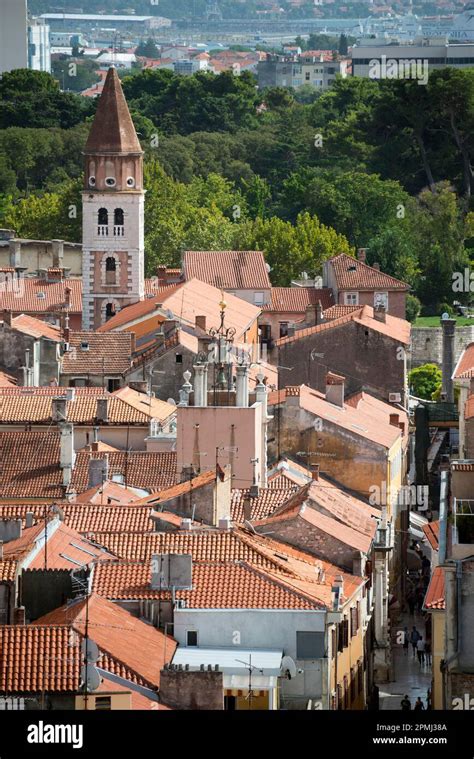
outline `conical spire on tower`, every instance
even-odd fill
[[[142,150],[130,113],[116,69],[112,66],[108,71],[97,109],[85,149],[85,154],[142,154]]]

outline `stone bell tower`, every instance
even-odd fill
[[[116,69],[110,67],[84,152],[85,166],[83,205],[83,330],[96,329],[125,306],[144,299],[144,217],[143,154]]]

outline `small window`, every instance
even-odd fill
[[[279,327],[280,325],[280,337],[286,337],[288,334],[288,327],[289,323],[287,322],[280,322]]]
[[[297,650],[296,657],[299,660],[310,660],[323,658],[325,657],[324,636],[324,632],[302,631],[297,631],[296,636],[297,636],[296,645]]]
[[[388,293],[386,292],[377,292],[375,293],[374,294],[374,307],[380,307],[382,306],[387,312],[388,308]]]
[[[114,392],[120,388],[120,380],[117,378],[108,378],[107,381],[107,388],[109,392]]]
[[[264,304],[264,293],[262,292],[255,292],[254,295],[254,304],[259,306]]]
[[[94,176],[90,176],[88,182],[90,187],[95,187],[96,183],[96,179]]]
[[[347,305],[358,305],[359,299],[359,293],[357,292],[348,292],[344,293],[344,304]]]
[[[198,644],[198,634],[196,630],[188,630],[187,633],[187,646],[197,646]]]
[[[124,224],[124,213],[123,209],[119,208],[114,210],[114,224],[118,226],[123,226]]]
[[[95,710],[111,710],[111,696],[96,696],[95,701]]]
[[[89,349],[90,347],[88,342],[86,341],[82,341],[81,344],[81,350],[84,351],[89,351]]]
[[[105,180],[105,182],[106,186],[111,187],[115,187],[116,185],[116,179],[113,177],[107,177]]]
[[[106,260],[106,285],[116,285],[116,260],[114,256],[109,256]]]
[[[175,357],[175,362],[179,364],[182,364],[183,362],[183,358],[182,354],[176,354]]]
[[[306,72],[305,75],[305,79],[306,81],[310,81],[310,72]]]
[[[128,177],[126,181],[126,183],[129,188],[133,188],[135,185],[135,179],[132,177]]]

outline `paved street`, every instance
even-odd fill
[[[413,656],[412,646],[410,645],[407,654],[401,645],[394,643],[392,650],[394,682],[379,685],[379,696],[380,710],[401,710],[400,702],[406,693],[409,698],[413,709],[416,699],[420,695],[426,710],[426,701],[427,691],[431,685],[431,666],[424,665],[420,666],[418,658]],[[403,629],[406,624],[410,632],[414,624],[424,637],[425,633],[424,622],[422,616],[417,614],[413,616],[408,615],[403,615],[396,629]]]

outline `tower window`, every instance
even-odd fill
[[[128,177],[126,181],[126,183],[128,187],[133,188],[135,185],[135,179],[132,177]]]
[[[106,285],[116,285],[116,270],[117,270],[115,257],[109,256],[106,260]]]
[[[100,208],[98,212],[98,236],[108,236],[108,212],[106,208]]]
[[[89,179],[89,186],[94,187],[96,184],[96,180],[95,176],[90,176]]]
[[[106,186],[111,187],[115,187],[116,183],[116,179],[113,177],[107,177],[105,180],[105,182]]]
[[[119,208],[114,210],[114,236],[124,236],[124,210]]]
[[[112,303],[107,303],[106,308],[105,315],[107,320],[111,318],[115,315],[116,311],[115,310],[115,305]]]

